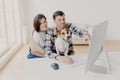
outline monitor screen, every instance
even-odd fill
[[[89,71],[94,71],[98,72],[99,71],[95,69],[98,69],[102,72],[102,71],[105,72],[107,71],[105,69],[107,68],[103,68],[99,66],[94,65],[96,61],[99,57],[101,53],[102,53],[104,49],[103,50],[105,43],[106,39],[106,35],[108,23],[107,19],[106,21],[104,21],[94,26],[94,27],[91,38],[89,47],[88,56],[86,67],[86,72]],[[105,58],[108,58],[106,56],[106,52],[105,54]],[[100,67],[102,69],[99,69]]]

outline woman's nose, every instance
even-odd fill
[[[43,26],[46,26],[48,24],[44,23]]]

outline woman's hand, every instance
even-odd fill
[[[60,61],[62,61],[66,63],[71,64],[73,63],[73,60],[68,56],[57,56],[56,59]]]

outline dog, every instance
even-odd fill
[[[57,54],[65,56],[68,56],[69,44],[68,40],[69,40],[70,33],[68,28],[63,28],[65,29],[60,30],[62,29],[58,30],[57,28],[56,32],[57,36],[58,36],[56,40],[55,41],[56,50]]]

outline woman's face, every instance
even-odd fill
[[[40,21],[41,25],[40,23],[40,31],[43,32],[47,30],[47,22],[45,18],[42,18]]]

